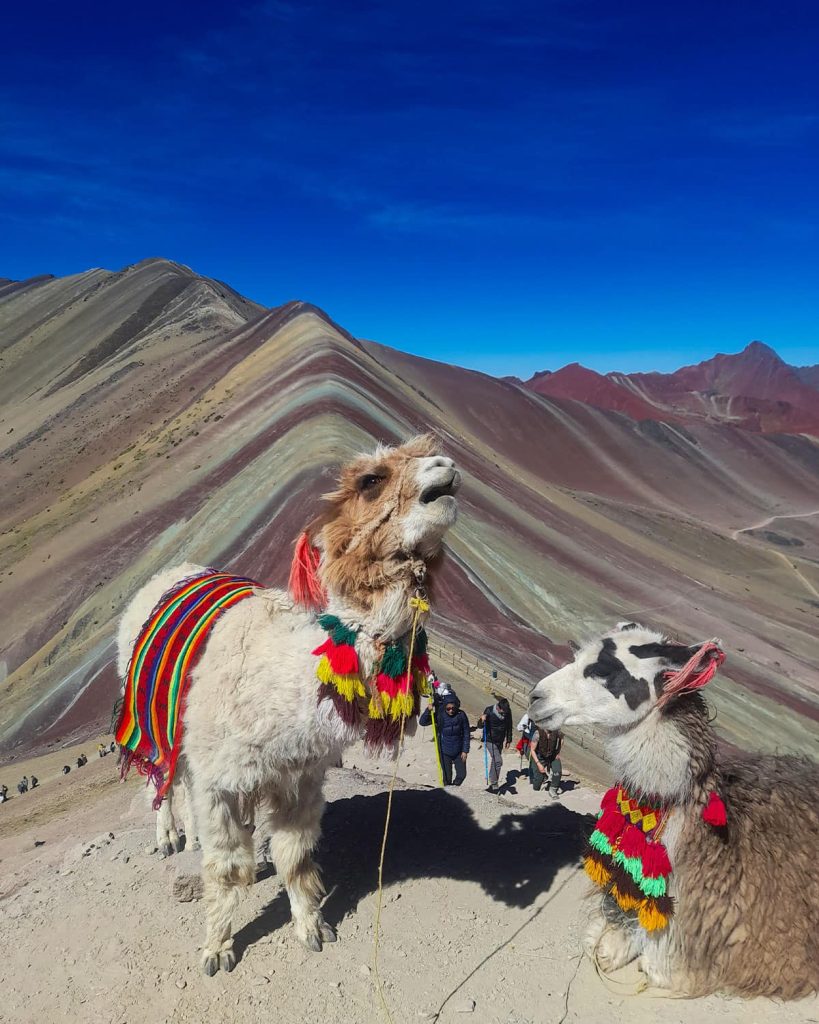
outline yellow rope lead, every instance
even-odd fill
[[[387,807],[378,868],[378,879],[377,902],[374,923],[373,960],[373,971],[381,1004],[389,1024],[394,1024],[385,996],[379,970],[379,956],[380,922],[383,892],[383,868],[392,807],[392,800],[398,767],[398,756],[403,739],[406,716],[402,714],[400,720],[400,729],[393,771],[388,791]],[[421,614],[430,610],[428,602],[418,595],[409,600],[414,611],[410,639],[407,667],[407,672],[411,677],[416,635]]]

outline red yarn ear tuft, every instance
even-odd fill
[[[318,572],[320,557],[320,550],[312,545],[306,530],[297,538],[289,578],[289,592],[295,603],[309,609],[320,610],[326,605],[326,593],[319,579]]]
[[[708,804],[702,811],[702,818],[708,824],[714,827],[722,827],[726,825],[727,821],[727,813],[724,803],[719,795],[714,791],[710,793]]]

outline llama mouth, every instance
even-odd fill
[[[430,504],[444,497],[454,497],[460,485],[460,476],[456,471],[450,480],[447,484],[431,486],[422,491],[419,501],[423,504]]]

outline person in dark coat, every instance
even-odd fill
[[[434,713],[445,786],[450,785],[460,786],[466,777],[467,759],[470,746],[470,728],[467,716],[460,708],[460,702],[456,695],[451,691],[442,697],[439,706],[435,709],[431,703],[422,714],[419,720],[420,725],[425,726],[430,724]]]
[[[512,740],[512,714],[510,704],[506,698],[500,698],[495,705],[488,706],[479,720],[483,730],[483,735],[488,757],[489,775],[489,792],[498,792],[498,783],[502,766],[502,754],[504,749],[508,749]]]
[[[559,755],[562,747],[563,735],[559,730],[548,730],[536,728],[532,736],[530,747],[530,780],[535,791],[540,790],[544,783],[553,798],[558,798],[562,777],[562,765]]]

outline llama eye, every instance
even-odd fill
[[[365,492],[373,488],[383,481],[384,477],[376,474],[369,474],[363,476],[359,481],[359,489],[361,492]]]

